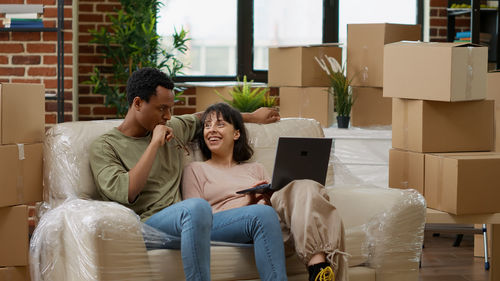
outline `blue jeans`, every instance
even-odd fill
[[[173,237],[181,237],[180,241],[175,239],[166,243],[166,247],[176,249],[180,248],[186,280],[210,280],[210,240],[237,243],[254,243],[254,250],[258,271],[262,280],[287,280],[285,263],[284,248],[278,216],[272,207],[261,205],[253,205],[220,212],[213,215],[209,204],[205,200],[197,198],[191,198],[168,207],[150,217],[145,223]]]

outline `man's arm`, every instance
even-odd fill
[[[242,113],[243,120],[244,122],[265,124],[272,123],[276,122],[280,120],[280,116],[278,110],[274,108],[265,107],[261,107],[251,113]],[[203,112],[198,112],[193,114],[195,115],[198,119],[201,119]]]
[[[146,183],[159,147],[164,145],[165,141],[169,141],[173,137],[173,133],[172,129],[166,126],[162,125],[157,125],[153,131],[152,139],[150,143],[143,154],[140,158],[136,165],[129,171],[129,176],[128,197],[129,203],[134,202],[137,197],[144,187]]]

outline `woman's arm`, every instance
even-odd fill
[[[184,168],[182,180],[182,195],[183,199],[194,198],[204,198],[203,188],[196,174],[195,169],[193,162]]]

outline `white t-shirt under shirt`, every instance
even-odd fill
[[[263,180],[269,180],[262,164],[256,162],[248,163],[242,163],[229,168],[225,168],[213,166],[204,162],[192,162],[184,168],[182,183],[182,193],[183,199],[192,198],[202,198],[208,201],[212,207],[214,213],[225,210],[250,205],[252,198],[244,194],[236,194],[236,191],[252,187],[257,183]],[[265,200],[259,200],[257,204],[265,204]]]

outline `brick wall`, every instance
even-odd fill
[[[23,83],[43,83],[46,89],[46,93],[56,93],[57,89],[57,54],[56,50],[57,42],[57,32],[0,32],[0,82]],[[64,11],[65,20],[64,27],[64,49],[65,55],[64,60],[65,66],[64,70],[65,78],[64,84],[65,90],[65,121],[72,121],[72,103],[72,31],[71,27],[72,23],[71,19],[72,17],[71,0],[66,0]],[[56,0],[3,0],[2,4],[44,4],[43,22],[45,27],[56,27],[57,19],[57,11]],[[46,112],[45,121],[48,124],[56,122],[56,100],[46,101],[45,108]],[[0,19],[3,28],[4,15],[0,13]]]

